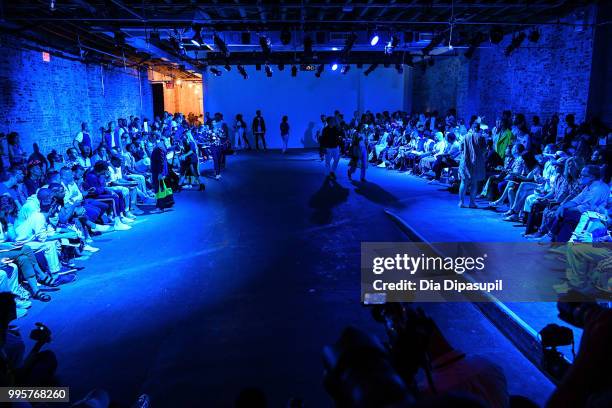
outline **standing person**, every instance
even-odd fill
[[[157,140],[156,146],[153,150],[151,157],[151,174],[153,189],[155,193],[159,192],[161,183],[168,174],[167,152],[166,147],[164,142],[161,138]]]
[[[366,181],[365,177],[366,171],[368,164],[367,157],[368,159],[367,145],[363,133],[359,131],[355,131],[352,140],[349,153],[351,157],[349,165],[348,176],[349,180],[352,180],[352,175],[356,170],[358,163],[361,167],[361,174],[360,179],[362,183]]]
[[[326,168],[329,173],[329,177],[334,181],[336,178],[335,172],[338,165],[340,154],[340,141],[339,132],[337,128],[333,117],[327,117],[327,126],[323,129],[321,137],[319,141],[321,148],[325,149],[325,162]]]
[[[237,114],[235,118],[234,130],[235,134],[235,142],[234,149],[242,149],[246,147],[248,150],[252,150],[246,133],[247,127],[246,123],[243,119],[242,114]]]
[[[256,115],[252,123],[252,131],[255,138],[256,150],[259,150],[259,139],[261,138],[264,150],[265,152],[267,149],[265,138],[266,127],[264,119],[261,114],[261,110],[257,110]]]
[[[283,154],[286,153],[287,147],[288,149],[289,131],[290,127],[288,121],[288,115],[287,117],[286,115],[282,117],[282,121],[280,125],[280,131],[283,144],[282,151]]]
[[[485,169],[486,139],[480,134],[479,124],[475,122],[471,130],[464,138],[462,149],[462,157],[459,167],[459,175],[461,182],[459,192],[460,198],[459,207],[464,208],[464,201],[468,185],[470,189],[470,199],[469,208],[477,208],[475,201],[477,194],[478,183],[485,177]]]

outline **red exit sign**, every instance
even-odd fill
[[[47,52],[42,52],[42,60],[45,62],[50,62],[51,58],[49,53]]]

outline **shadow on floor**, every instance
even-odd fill
[[[370,201],[374,203],[392,207],[397,208],[401,208],[403,205],[399,202],[398,198],[381,187],[377,184],[370,182],[362,182],[352,181],[352,183],[355,187],[355,193],[361,195]]]
[[[322,225],[331,223],[333,216],[333,208],[346,201],[349,195],[349,189],[343,187],[336,181],[326,177],[321,187],[309,200],[309,206],[315,210],[311,217],[311,221],[316,224]]]

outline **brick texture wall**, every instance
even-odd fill
[[[544,119],[555,113],[575,113],[577,121],[583,121],[586,115],[593,50],[593,31],[591,27],[582,27],[578,30],[570,26],[549,25],[540,27],[541,37],[537,44],[525,40],[521,47],[508,57],[503,54],[511,39],[509,35],[498,45],[483,44],[489,48],[479,48],[471,60],[467,60],[460,51],[458,56],[441,57],[436,59],[435,65],[424,72],[418,67],[414,69],[413,106],[422,110],[444,110],[451,106],[457,106],[459,116],[467,119],[473,114],[485,115],[487,122],[493,125],[495,119],[505,109],[523,113],[529,117],[536,114]]]
[[[51,62],[44,62],[41,51],[25,50],[19,40],[5,38],[0,38],[2,46],[0,57],[0,132],[16,131],[20,134],[23,145],[29,153],[33,142],[38,142],[42,152],[46,153],[55,148],[62,152],[71,144],[74,136],[79,130],[81,121],[87,121],[94,136],[99,139],[98,128],[107,124],[111,120],[132,115],[152,118],[152,95],[146,72],[129,69],[103,67],[99,65],[87,64],[51,55]]]

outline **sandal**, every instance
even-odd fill
[[[48,275],[44,277],[46,278],[39,281],[40,284],[46,286],[51,287],[55,287],[59,286],[54,278]]]
[[[51,298],[48,294],[44,293],[43,293],[39,290],[37,292],[32,295],[32,299],[35,299],[44,302],[48,302],[52,299]]]

